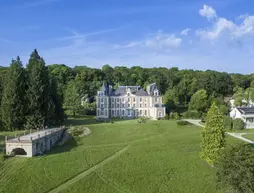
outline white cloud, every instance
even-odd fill
[[[204,17],[206,17],[210,20],[211,19],[213,19],[217,17],[216,11],[211,7],[206,5],[204,5],[202,9],[199,10],[199,14]]]
[[[241,15],[236,18],[242,20],[243,20],[247,18],[249,15],[250,14],[241,14]]]
[[[222,18],[218,18],[215,23],[211,30],[204,29],[200,29],[196,31],[197,35],[201,36],[202,38],[215,39],[219,37],[223,32],[226,32],[231,30],[235,28],[235,24],[233,22],[226,20],[228,19]]]
[[[103,30],[93,32],[84,34],[79,33],[76,31],[72,29],[68,28],[65,29],[73,34],[74,35],[68,36],[67,36],[55,39],[60,41],[63,40],[67,40],[80,39],[85,38],[91,36],[99,35],[111,32],[117,31],[122,29],[125,27],[120,27],[118,28],[114,28]]]
[[[249,16],[247,17],[246,17],[240,25],[236,27],[236,29],[231,33],[237,37],[240,37],[246,35],[253,35],[254,33],[254,16]]]
[[[127,44],[123,45],[115,45],[115,48],[122,48],[139,47],[143,47],[152,49],[156,50],[161,49],[167,49],[165,50],[177,48],[181,45],[182,41],[182,39],[178,37],[175,36],[175,34],[169,34],[162,32],[164,31],[159,31],[154,34],[151,35],[143,40],[139,41],[133,41]]]
[[[177,37],[173,34],[168,34],[161,32],[163,31],[158,31],[155,35],[155,36],[151,38],[146,40],[145,43],[146,46],[154,48],[175,48],[179,47],[182,41],[182,39]]]
[[[188,35],[188,33],[192,30],[189,28],[185,29],[179,34],[186,36]]]
[[[199,11],[201,15],[211,19],[212,18],[214,19],[213,22],[212,26],[207,28],[201,29],[196,30],[196,34],[200,37],[214,40],[224,35],[229,38],[239,38],[245,36],[249,36],[254,35],[254,16],[242,15],[241,14],[238,18],[242,18],[242,23],[238,24],[232,21],[222,17],[218,17],[215,10],[208,6],[204,5],[203,9]]]

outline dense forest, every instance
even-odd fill
[[[185,109],[194,110],[200,113],[205,113],[212,101],[216,102],[226,114],[228,110],[224,101],[225,97],[234,95],[239,103],[249,94],[251,98],[254,93],[254,74],[247,75],[237,74],[232,74],[208,70],[206,71],[180,70],[176,67],[170,68],[144,68],[137,66],[129,68],[122,66],[111,67],[110,65],[104,65],[102,69],[90,68],[86,66],[76,66],[72,68],[62,64],[57,64],[47,65],[35,49],[30,56],[28,63],[24,66],[19,57],[10,61],[10,65],[6,64],[7,67],[0,67],[0,128],[3,130],[13,130],[27,128],[40,128],[60,124],[64,121],[66,114],[70,114],[74,115],[80,112],[90,114],[95,113],[95,96],[103,81],[116,87],[119,85],[139,85],[145,88],[147,84],[155,82],[159,87],[164,98],[164,103],[167,108],[167,112],[176,111],[182,107]],[[81,107],[81,100],[88,99],[85,104]]]

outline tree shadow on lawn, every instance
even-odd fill
[[[74,148],[78,146],[77,141],[75,138],[70,135],[70,136],[69,140],[65,142],[66,143],[59,145],[61,144],[58,144],[52,148],[49,152],[46,152],[46,155],[50,155],[55,154],[65,153],[72,150]]]
[[[68,127],[71,126],[76,126],[87,125],[98,124],[102,124],[106,122],[110,122],[111,120],[100,121],[96,120],[97,119],[93,116],[78,116],[72,117],[74,116],[69,116],[67,120],[66,120],[64,124]],[[114,120],[114,119],[111,121],[115,122],[126,121],[126,119],[120,119]]]
[[[0,135],[0,153],[2,153],[4,148],[4,144],[5,136],[4,135]]]

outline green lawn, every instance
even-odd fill
[[[216,189],[215,176],[215,170],[199,158],[200,144],[200,134],[201,128],[192,125],[184,126],[177,126],[175,122],[171,121],[150,121],[144,124],[138,124],[136,120],[115,122],[114,124],[106,123],[97,123],[93,120],[78,118],[76,123],[74,118],[67,124],[78,125],[86,124],[93,131],[90,136],[70,141],[63,146],[54,148],[48,155],[40,157],[30,158],[10,158],[0,164],[0,192],[18,193],[41,193],[48,192],[71,179],[95,166],[113,155],[120,150],[128,146],[128,149],[122,154],[78,181],[61,190],[62,193],[109,193],[126,192],[147,193],[185,192],[187,193],[224,192]],[[237,140],[229,137],[227,143],[237,143]]]
[[[250,140],[254,141],[254,133],[250,133],[248,134],[243,135],[241,136]]]

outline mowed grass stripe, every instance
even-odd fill
[[[108,158],[97,164],[91,168],[79,174],[73,178],[60,185],[54,189],[48,192],[51,193],[57,193],[63,190],[69,186],[73,184],[83,178],[96,170],[102,166],[106,164],[112,160],[116,158],[126,151],[129,147],[128,145],[127,147],[126,147],[115,153],[115,154]]]

